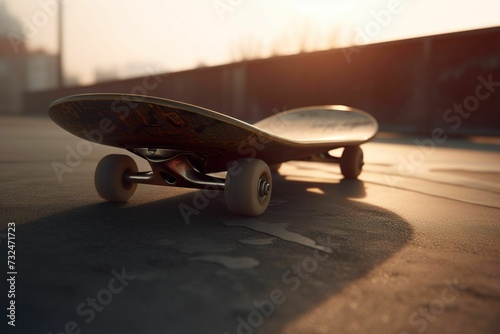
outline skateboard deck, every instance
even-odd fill
[[[341,162],[327,154],[332,149],[343,147],[356,147],[374,137],[378,128],[376,120],[368,113],[350,107],[329,105],[294,109],[272,115],[252,125],[232,117],[204,108],[172,100],[144,96],[117,94],[72,95],[55,101],[49,106],[49,114],[53,121],[69,132],[81,138],[105,145],[123,148],[148,160],[153,170],[150,174],[132,175],[126,182],[174,185],[201,188],[212,182],[206,174],[228,170],[229,163],[239,159],[260,160],[271,166],[290,160],[300,160],[315,157],[326,161]],[[214,182],[220,190],[226,188],[222,179]],[[358,151],[350,154],[357,157],[355,163],[362,167]]]
[[[227,170],[227,163],[238,158],[249,157],[263,160],[271,165],[290,160],[301,159],[336,148],[361,144],[371,139],[377,133],[377,123],[373,117],[362,111],[343,106],[323,106],[294,109],[273,115],[252,125],[234,118],[200,107],[175,101],[158,98],[140,96],[113,94],[71,96],[57,100],[49,107],[49,114],[53,121],[71,133],[84,139],[129,150],[137,148],[149,148],[177,150],[196,153],[205,161],[202,171],[207,173]]]

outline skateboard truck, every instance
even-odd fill
[[[262,213],[268,206],[270,199],[272,186],[271,173],[267,164],[261,160],[249,159],[239,159],[233,162],[237,165],[237,172],[228,172],[226,179],[209,176],[200,172],[194,165],[193,161],[203,162],[197,155],[191,152],[173,150],[167,149],[135,148],[132,152],[147,160],[153,170],[149,172],[141,172],[125,171],[123,178],[123,184],[135,184],[139,183],[203,189],[209,187],[224,191],[226,202],[231,211],[250,216]],[[251,190],[256,188],[256,194]]]
[[[196,160],[196,156],[194,153],[167,149],[143,148],[136,148],[131,150],[134,153],[147,160],[153,171],[145,172],[129,172],[124,175],[124,181],[130,183],[137,183],[157,185],[166,185],[182,187],[202,189],[206,187],[211,187],[220,190],[224,190],[225,186],[223,178],[212,177],[202,173],[193,165],[192,160]]]
[[[139,173],[137,165],[132,157],[126,155],[112,154],[105,157],[99,162],[96,168],[94,181],[96,189],[100,196],[110,201],[126,201],[134,194],[138,183],[156,185],[166,185],[201,189],[211,187],[217,190],[224,190],[225,201],[230,211],[241,215],[254,216],[262,214],[269,204],[272,190],[272,179],[269,167],[264,161],[257,159],[239,159],[232,162],[234,168],[230,168],[225,179],[209,176],[200,172],[191,162],[197,156],[190,152],[166,150],[145,149],[131,149],[132,152],[146,159],[150,164],[152,171]]]

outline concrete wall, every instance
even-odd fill
[[[234,64],[100,84],[85,87],[67,88],[62,91],[51,91],[27,94],[26,99],[26,113],[45,113],[49,103],[57,98],[71,94],[112,92],[144,94],[179,100],[213,109],[249,121],[255,121],[274,112],[301,106],[328,104],[343,104],[363,109],[371,113],[378,119],[382,129],[430,134],[435,128],[441,128],[449,134],[479,134],[500,135],[500,28],[487,29],[384,43],[346,49],[340,49],[251,61]]]

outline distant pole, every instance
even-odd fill
[[[58,75],[57,82],[58,88],[61,89],[64,87],[64,81],[63,58],[63,6],[62,1],[58,1],[58,46],[57,67],[58,67],[57,72],[57,77]]]

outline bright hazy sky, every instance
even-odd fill
[[[323,49],[338,45],[368,43],[485,27],[500,26],[500,0],[267,0],[63,0],[64,4],[64,63],[66,74],[80,78],[80,83],[94,82],[96,69],[115,72],[121,77],[129,77],[143,74],[153,68],[159,71],[173,71],[196,67],[202,64],[210,66],[240,60],[243,54],[249,57],[267,57],[273,54],[289,54],[301,50]],[[31,31],[27,39],[29,49],[45,49],[52,52],[57,50],[56,36],[57,18],[52,8],[56,0],[2,0],[7,4],[8,12],[25,26],[36,23],[38,27]]]

